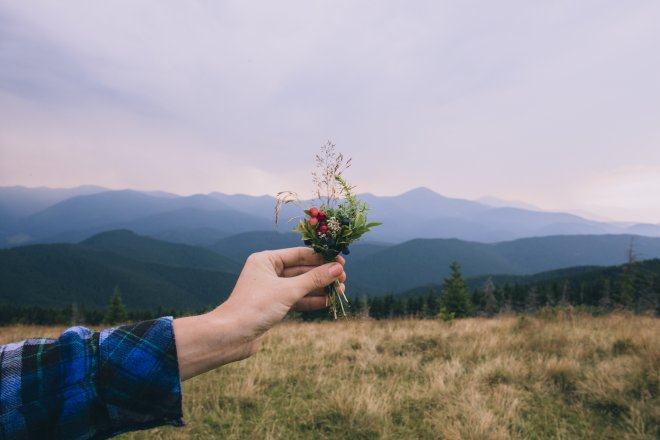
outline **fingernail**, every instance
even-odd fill
[[[343,269],[341,265],[339,264],[333,264],[333,265],[329,267],[328,271],[331,277],[337,277],[342,274]]]

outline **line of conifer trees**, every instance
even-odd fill
[[[541,309],[576,307],[598,314],[627,309],[636,313],[660,314],[660,261],[656,260],[647,265],[633,261],[620,267],[594,275],[526,284],[508,283],[498,286],[489,278],[483,284],[469,293],[458,263],[450,264],[451,273],[443,282],[440,294],[430,290],[426,296],[401,297],[394,295],[359,299],[353,302],[353,310],[358,315],[379,319],[407,317],[450,319],[471,316],[493,316],[499,314],[522,313],[533,313]]]
[[[490,316],[513,313],[533,313],[540,309],[578,307],[594,313],[605,313],[616,310],[628,310],[638,313],[660,314],[660,260],[655,260],[652,265],[632,262],[615,269],[595,275],[527,284],[506,283],[498,287],[490,278],[469,293],[457,262],[450,265],[451,273],[444,280],[439,293],[430,289],[425,295],[403,297],[395,295],[354,298],[351,302],[351,313],[357,317],[367,317],[375,319],[410,318],[452,319],[470,316]],[[160,307],[149,310],[129,310],[123,303],[119,288],[115,288],[105,309],[90,309],[75,304],[62,308],[0,304],[0,325],[18,324],[63,325],[85,324],[90,325],[113,324],[151,319],[163,316],[181,316],[204,312],[204,310],[190,311],[167,309]],[[292,319],[314,320],[330,318],[325,310],[292,315]]]
[[[164,316],[172,316],[177,317],[200,313],[204,311],[186,311],[159,307],[149,310],[128,310],[123,302],[119,288],[115,287],[109,301],[108,305],[105,309],[93,308],[87,308],[73,304],[64,308],[4,304],[0,304],[0,325],[24,324],[45,325],[100,325],[104,324],[110,325],[154,319]]]

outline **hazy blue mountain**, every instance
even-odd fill
[[[270,196],[225,195],[220,193],[184,197],[162,192],[148,192],[126,191],[108,191],[69,198],[23,218],[14,219],[15,214],[7,214],[0,202],[0,247],[32,242],[76,242],[105,230],[124,228],[143,234],[196,245],[209,245],[220,239],[248,231],[274,231],[288,234],[301,214],[301,209],[313,205],[311,201],[303,201],[298,205],[287,205],[282,208],[279,225],[273,225],[275,198]],[[515,207],[494,207],[483,203],[446,197],[425,188],[419,188],[397,196],[378,197],[371,194],[361,194],[361,198],[371,205],[370,219],[385,223],[364,238],[369,242],[399,243],[418,238],[457,238],[463,240],[490,243],[539,236],[635,233],[639,235],[660,236],[660,225],[636,225],[611,223],[589,220],[573,214],[547,212]],[[293,223],[286,222],[293,217]]]
[[[246,214],[262,218],[266,223],[267,227],[261,229],[265,231],[276,231],[285,234],[289,233],[294,228],[302,214],[302,210],[318,204],[308,200],[303,200],[296,204],[283,205],[280,210],[278,224],[275,224],[275,213],[276,197],[264,195],[256,197],[245,195],[227,195],[220,193],[211,193],[210,195],[226,204],[228,207]]]
[[[172,198],[148,195],[140,192],[129,190],[111,191],[91,195],[74,197],[59,203],[38,213],[28,217],[22,222],[22,226],[30,231],[38,231],[40,238],[62,231],[89,229],[102,226],[129,222],[160,213],[188,208],[204,210],[221,210],[227,208],[221,202],[206,196],[193,196]]]
[[[457,238],[467,240],[485,242],[495,242],[525,237],[567,234],[597,234],[622,232],[609,224],[587,220],[573,214],[536,211],[511,207],[493,207],[481,203],[458,199],[452,199],[441,196],[427,189],[420,188],[395,197],[378,197],[371,195],[365,195],[361,197],[370,203],[371,208],[370,217],[384,223],[382,227],[376,228],[370,235],[370,239],[399,242],[416,238]]]
[[[234,235],[217,241],[208,247],[217,253],[228,257],[238,262],[244,262],[249,255],[255,252],[292,247],[304,246],[298,233],[282,233],[275,231],[253,231]],[[349,262],[354,261],[380,251],[388,247],[387,245],[372,243],[362,243],[358,242],[351,246],[351,251],[350,255],[346,257]]]
[[[185,197],[175,197],[160,195],[150,195],[133,191],[108,191],[100,194],[75,197],[56,204],[24,219],[14,228],[13,235],[22,234],[36,241],[47,242],[76,242],[96,233],[111,229],[126,228],[140,233],[157,235],[170,231],[181,231],[204,228],[219,231],[215,238],[226,235],[225,228],[233,233],[270,227],[270,223],[262,219],[230,209],[220,201],[212,197],[200,195]]]
[[[466,239],[466,232],[470,231],[475,228],[476,224],[471,225],[464,222],[468,217],[490,208],[477,202],[447,198],[425,188],[418,188],[397,196],[378,197],[371,194],[363,194],[359,197],[370,205],[369,219],[376,221],[381,221],[383,225],[373,230],[369,235],[369,239],[391,242],[400,242],[416,238],[458,237]]]
[[[190,244],[190,245],[206,247],[206,246],[230,235],[225,231],[215,228],[196,227],[192,228],[178,228],[153,232],[149,234],[152,237],[157,239],[174,243]]]
[[[349,277],[347,285],[353,294],[362,293],[372,294],[393,293],[441,280],[448,272],[448,266],[453,261],[457,261],[463,265],[463,274],[467,276],[489,273],[524,273],[522,268],[515,266],[497,252],[492,245],[453,239],[416,239],[381,250],[351,263]],[[357,291],[355,284],[359,284],[365,291]]]
[[[17,224],[27,216],[34,214],[66,199],[77,196],[98,193],[106,190],[100,187],[88,185],[71,188],[63,188],[55,189],[42,187],[34,188],[29,188],[21,186],[0,187],[0,247],[18,245],[30,240],[29,234],[21,233],[15,231]]]
[[[467,277],[479,275],[496,274],[522,275],[574,266],[601,265],[616,265],[626,262],[631,243],[639,259],[660,258],[660,238],[613,235],[588,235],[530,238],[490,244],[441,239],[414,240],[390,247],[354,262],[350,269],[349,288],[352,281],[363,287],[365,293],[399,292],[419,286],[440,282],[449,272],[448,266],[454,260],[461,264],[463,274]]]
[[[389,248],[395,245],[390,244],[371,242],[361,242],[354,243],[350,248],[350,254],[345,256],[345,258],[347,261],[347,267],[350,267],[350,263],[353,261],[358,261],[371,255],[382,251]]]
[[[256,231],[252,232],[247,232],[235,235],[219,240],[208,247],[217,253],[232,259],[238,262],[243,263],[249,255],[255,252],[299,246],[303,245],[299,234],[290,233],[284,234],[274,231]]]
[[[152,215],[132,221],[104,224],[88,229],[68,230],[51,235],[38,241],[44,243],[77,242],[106,230],[127,229],[145,235],[160,239],[170,239],[174,242],[196,245],[206,245],[228,235],[227,230],[234,234],[238,232],[267,229],[272,226],[265,220],[232,210],[209,211],[198,209],[189,208],[165,212]]]
[[[235,283],[237,275],[218,271],[143,262],[110,252],[74,244],[56,244],[52,245],[33,245],[0,250],[0,303],[63,307],[74,303],[88,307],[105,307],[115,286],[119,287],[124,301],[128,307],[136,309],[153,309],[159,306],[189,310],[215,306],[227,298]]]
[[[625,228],[625,232],[631,234],[649,236],[653,236],[660,237],[660,224],[635,224]]]
[[[459,238],[477,241],[492,242],[536,235],[549,235],[565,233],[607,233],[617,231],[608,225],[595,222],[570,214],[538,211],[513,207],[495,207],[482,203],[445,197],[426,188],[418,188],[396,196],[375,196],[371,194],[361,194],[360,198],[371,206],[370,217],[384,223],[382,227],[377,228],[368,236],[370,240],[380,240],[390,242],[399,242],[416,238]],[[274,213],[275,198],[270,196],[252,197],[244,195],[229,196],[218,193],[210,194],[235,209],[272,220]],[[285,222],[289,218],[300,215],[300,208],[294,205],[289,205],[282,208],[281,220]],[[313,201],[302,201],[301,205],[305,207],[313,205]]]
[[[593,265],[606,266],[626,263],[631,246],[635,255],[640,259],[650,259],[660,257],[660,238],[625,235],[575,235],[569,236],[539,237],[499,243],[492,245],[500,254],[513,264],[525,269],[522,273],[533,273],[566,267]]]
[[[107,191],[107,189],[101,187],[90,185],[86,185],[72,188],[48,188],[44,187],[32,188],[20,186],[4,187],[0,187],[0,219],[5,218],[16,219],[23,218],[38,212],[64,200],[81,195],[88,195]]]
[[[509,207],[492,208],[479,214],[479,218],[484,222],[501,227],[513,227],[517,229],[528,233],[533,232],[550,225],[573,224],[593,224],[593,222],[581,218],[575,215],[563,213],[532,211],[524,209]]]
[[[367,202],[374,212],[378,212],[382,215],[386,212],[393,214],[397,211],[408,213],[413,213],[419,217],[431,218],[444,217],[462,217],[474,215],[492,208],[486,205],[477,202],[461,199],[449,198],[441,195],[427,188],[421,187],[406,192],[397,196],[376,196],[368,193],[360,195],[360,198]]]
[[[477,202],[493,207],[510,207],[523,209],[537,211],[542,211],[542,209],[532,204],[517,200],[505,200],[497,197],[491,196],[483,196],[476,200]]]
[[[93,236],[80,243],[81,245],[118,254],[128,258],[140,261],[168,265],[214,270],[238,274],[242,266],[230,259],[204,248],[181,244],[170,243],[152,238],[138,235],[128,230],[115,230]]]
[[[252,196],[240,194],[228,195],[217,192],[213,192],[208,195],[220,201],[229,207],[238,211],[267,219],[273,221],[274,217],[274,209],[276,201],[275,197],[266,195],[258,196]]]
[[[121,224],[125,228],[149,235],[166,231],[201,229],[221,231],[227,231],[232,234],[249,231],[272,229],[272,224],[264,219],[230,209],[214,210],[213,211],[193,208],[186,208],[156,214]]]

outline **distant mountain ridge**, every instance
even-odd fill
[[[119,288],[126,306],[133,309],[175,308],[188,311],[215,306],[225,300],[233,288],[237,278],[236,274],[221,271],[141,261],[124,256],[117,253],[76,244],[51,244],[26,246],[0,250],[0,303],[19,305],[38,305],[44,307],[64,307],[75,303],[86,307],[101,308],[106,306],[115,287]]]
[[[285,248],[303,246],[303,244],[299,234],[291,233],[281,233],[274,231],[252,231],[224,238],[217,241],[207,247],[211,250],[234,260],[242,264],[249,255],[255,252]],[[351,246],[351,251],[349,260],[354,261],[388,248],[390,246],[373,243],[364,243],[358,242]]]
[[[100,250],[107,251],[135,260],[142,262],[219,271],[230,273],[238,273],[242,266],[236,261],[204,248],[181,244],[172,243],[138,235],[128,230],[116,230],[98,234],[81,242],[80,245]]]
[[[609,266],[579,266],[537,273],[529,275],[485,275],[465,278],[467,288],[471,292],[475,289],[482,289],[489,280],[493,285],[501,287],[505,285],[533,285],[558,283],[560,286],[567,282],[578,284],[600,281],[609,280],[611,287],[615,284],[611,281],[623,275],[626,265],[613,265]],[[414,288],[396,295],[401,298],[427,296],[431,291],[437,294],[442,291],[442,282],[437,282]],[[636,272],[660,274],[660,259],[651,259],[636,263]]]
[[[81,195],[87,195],[109,191],[106,189],[98,186],[88,185],[71,188],[48,188],[44,187],[30,188],[20,186],[4,187],[0,187],[0,216],[6,216],[14,219],[23,218],[38,212],[64,200]]]
[[[267,196],[227,195],[219,193],[204,195],[182,196],[159,192],[144,192],[129,190],[106,191],[97,187],[84,187],[68,190],[12,188],[0,188],[0,248],[23,244],[54,242],[76,242],[100,232],[115,229],[129,229],[145,235],[196,245],[209,245],[218,240],[240,233],[254,231],[289,232],[293,225],[285,221],[300,216],[300,207],[289,205],[282,208],[280,225],[274,225],[274,197]],[[363,193],[360,197],[371,206],[370,218],[385,223],[368,234],[366,240],[393,243],[399,243],[418,238],[450,238],[487,243],[539,236],[599,234],[634,234],[660,237],[660,224],[644,224],[626,225],[589,220],[573,214],[548,212],[514,207],[496,207],[480,202],[445,197],[425,188],[418,188],[396,196],[378,196]]]
[[[461,265],[463,274],[468,277],[483,275],[528,275],[541,272],[577,266],[605,266],[622,264],[627,261],[629,251],[632,246],[639,259],[660,258],[660,238],[619,235],[585,235],[581,236],[558,236],[527,238],[491,244],[487,243],[468,242],[454,239],[416,239],[386,248],[350,264],[350,283],[366,294],[396,293],[414,288],[418,286],[440,282],[449,272],[448,268],[451,262],[456,261]]]
[[[223,239],[213,245],[216,250],[161,241],[123,230],[100,233],[78,244],[30,245],[0,250],[0,303],[66,306],[72,303],[94,307],[104,307],[115,285],[119,287],[127,305],[133,308],[173,307],[191,310],[219,304],[231,291],[246,256],[254,251],[296,245],[297,235],[272,232],[249,232]],[[660,258],[660,238],[613,235],[599,236],[566,236],[531,238],[493,244],[470,242],[454,239],[417,239],[396,245],[356,244],[353,251],[347,258],[347,288],[350,296],[395,294],[438,283],[448,275],[450,262],[458,261],[465,277],[483,276],[505,278],[579,266],[607,266],[625,263],[631,243],[639,259]]]

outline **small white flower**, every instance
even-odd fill
[[[327,221],[327,225],[329,234],[335,239],[340,232],[341,230],[341,225],[339,221],[336,217],[330,217]]]

